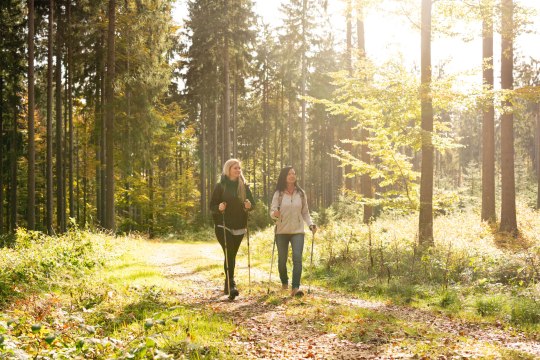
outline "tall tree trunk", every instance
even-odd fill
[[[263,95],[262,93],[263,101],[263,166],[263,194],[264,204],[268,204],[269,200],[268,189],[269,173],[269,155],[269,138],[268,133],[269,135],[268,102],[268,94],[269,90],[268,81],[268,65],[266,56],[264,61],[263,76]]]
[[[10,203],[8,207],[10,214],[9,228],[10,232],[14,232],[17,226],[17,211],[18,207],[17,200],[17,153],[18,123],[18,117],[17,94],[17,83],[15,74],[12,75],[13,83],[13,92],[12,96],[13,100],[13,124],[11,134],[10,165],[10,174],[11,178],[10,185]]]
[[[28,229],[35,230],[35,150],[34,105],[34,23],[34,0],[28,0],[28,76],[28,176],[27,215]]]
[[[288,107],[288,127],[287,131],[288,139],[288,164],[293,166],[295,158],[294,153],[293,139],[294,137],[294,124],[295,113],[294,108],[295,96],[293,92],[292,86],[292,82],[290,80],[289,84],[289,88],[290,94],[289,92]]]
[[[482,144],[482,205],[481,220],[492,222],[496,221],[495,206],[495,140],[494,109],[493,98],[490,92],[486,97],[489,100],[483,109]],[[484,4],[483,25],[482,29],[483,39],[483,82],[486,91],[492,92],[494,84],[493,59],[493,0],[485,0]]]
[[[129,219],[133,219],[134,210],[132,198],[131,194],[133,169],[132,144],[132,127],[128,125],[127,142],[127,151],[123,151],[128,154],[127,159],[128,162],[127,167],[127,173],[125,185],[126,187],[126,201]],[[129,80],[131,77],[131,54],[130,50],[132,46],[131,35],[128,32],[127,36],[126,61],[126,70]],[[129,82],[126,87],[127,113],[127,119],[131,124],[131,85]],[[124,5],[126,12],[129,12],[129,1],[125,0]],[[132,222],[130,222],[129,229],[132,230]]]
[[[79,129],[75,127],[74,138],[75,143],[74,148],[74,154],[73,154],[75,161],[75,179],[76,187],[74,196],[75,196],[74,203],[75,201],[75,211],[76,223],[80,225],[80,183],[81,185],[80,176],[80,158],[79,154],[80,150],[80,145]]]
[[[69,214],[71,218],[75,217],[74,209],[73,164],[73,149],[74,145],[73,126],[73,105],[72,82],[73,76],[72,51],[71,8],[71,1],[68,1],[67,8],[67,28],[68,26],[66,45],[67,43],[67,83],[68,89],[67,93],[68,113],[68,147],[67,151],[68,163],[68,184],[69,206]]]
[[[257,164],[257,157],[253,157],[253,168],[252,172],[253,176],[253,182],[252,180],[253,186],[253,190],[252,188],[253,194],[253,195],[256,199],[258,196],[258,191],[256,174]]]
[[[284,146],[285,136],[284,132],[285,112],[285,97],[284,93],[285,89],[284,83],[285,82],[281,81],[281,89],[280,96],[281,104],[280,125],[279,131],[280,137],[280,168],[281,170],[284,166]]]
[[[86,135],[83,138],[83,206],[82,223],[83,229],[86,225],[87,214],[88,194],[88,161],[89,157],[88,144],[88,139]],[[86,134],[88,130],[86,119],[84,116],[84,121],[83,125],[84,129],[84,134]]]
[[[330,182],[330,205],[336,200],[337,191],[336,190],[341,187],[341,183],[342,177],[341,168],[337,164],[337,160],[333,157],[329,157],[330,159],[329,163],[330,167],[330,175],[331,173]],[[337,135],[339,132],[339,126],[337,129],[331,124],[329,134],[329,138],[330,148],[333,149],[337,141]]]
[[[346,58],[345,60],[346,66],[349,76],[353,76],[352,61],[352,8],[353,10],[352,0],[346,0],[346,15],[345,13],[346,20]]]
[[[3,120],[4,104],[3,100],[4,96],[4,79],[1,73],[0,76],[0,169],[2,170],[0,173],[0,235],[3,235],[4,231],[4,173],[5,175],[4,168],[4,137]]]
[[[352,8],[353,10],[352,0],[347,0],[346,7],[346,58],[345,60],[348,73],[351,78],[353,74],[352,63]],[[341,126],[341,140],[348,138],[352,139],[351,135],[352,133],[352,125],[351,121],[345,118]],[[353,177],[346,176],[344,180],[345,180],[345,188],[352,191],[353,185]],[[343,149],[351,153],[352,153],[352,144],[348,143],[345,143],[341,145]],[[352,169],[351,165],[346,165],[343,171],[345,175],[351,174]]]
[[[95,143],[95,185],[96,189],[95,193],[96,197],[96,212],[97,224],[102,225],[102,216],[103,212],[101,204],[101,190],[102,184],[101,180],[102,158],[102,133],[101,129],[103,125],[101,113],[102,113],[101,101],[102,97],[101,90],[102,78],[101,59],[102,57],[100,52],[101,46],[99,40],[96,44],[96,76],[95,91],[94,136],[93,138]]]
[[[63,135],[64,133],[62,144],[63,153],[62,155],[63,159],[63,163],[62,196],[64,200],[64,223],[67,229],[68,206],[69,200],[67,194],[67,190],[68,186],[67,181],[69,175],[68,172],[68,165],[69,160],[68,155],[68,139],[69,135],[68,130],[68,82],[67,56],[65,56],[64,71],[64,75],[63,92],[64,96],[62,100],[63,106]],[[67,32],[64,32],[64,36],[67,37]],[[64,45],[66,42],[64,39]]]
[[[515,195],[514,158],[513,111],[511,101],[507,100],[502,103],[505,110],[501,116],[501,184],[502,188],[501,197],[501,214],[500,231],[517,235],[517,225]],[[504,90],[513,90],[513,0],[502,0],[502,15],[501,70],[501,88]]]
[[[200,113],[201,133],[200,138],[201,160],[201,177],[200,181],[201,201],[201,208],[202,220],[206,222],[207,214],[206,210],[207,208],[206,180],[207,176],[206,172],[207,164],[206,160],[207,158],[206,143],[205,138],[206,140],[205,107],[205,103],[203,98],[200,103]]]
[[[433,193],[433,162],[434,150],[432,141],[433,123],[433,113],[431,87],[431,0],[422,0],[421,41],[421,117],[422,139],[422,154],[421,173],[420,196],[419,231],[419,242],[422,247],[430,246],[434,244],[433,233],[433,207],[432,203]]]
[[[148,179],[149,200],[150,208],[148,234],[149,238],[153,238],[155,234],[155,204],[154,197],[155,193],[154,178],[154,173],[152,161],[150,161],[148,165],[149,167],[148,173],[149,181]]]
[[[536,210],[540,209],[540,104],[537,103],[536,106],[536,160],[537,188],[537,201]],[[1,190],[1,185],[0,188]]]
[[[212,176],[210,180],[210,185],[209,189],[212,191],[217,180],[218,174],[220,173],[219,168],[220,170],[218,155],[218,111],[219,107],[218,103],[218,99],[216,97],[214,104],[214,142],[214,156],[212,170]]]
[[[106,127],[105,118],[106,96],[105,92],[106,74],[106,62],[105,39],[106,35],[105,31],[102,30],[100,46],[101,44],[100,53],[101,54],[100,61],[100,70],[99,111],[99,165],[100,163],[99,172],[99,193],[98,197],[99,201],[98,207],[101,211],[99,218],[100,227],[106,227],[106,149]]]
[[[318,203],[318,207],[325,207],[326,199],[326,192],[327,186],[328,176],[326,172],[326,168],[324,159],[325,153],[325,149],[327,149],[327,145],[326,126],[326,120],[327,114],[325,114],[320,124],[319,128],[319,132],[321,135],[321,140],[322,144],[318,153],[319,171],[318,175],[315,171],[315,174],[319,176],[321,182],[319,186],[320,192],[319,190],[320,202]]]
[[[229,37],[228,0],[224,0],[224,16],[225,22],[224,37],[223,60],[224,84],[224,103],[223,126],[223,161],[226,161],[230,156],[230,129],[229,131],[230,123],[230,99],[229,58]]]
[[[109,19],[108,30],[107,63],[106,94],[106,183],[106,220],[105,227],[112,231],[116,231],[115,220],[114,185],[114,159],[113,155],[114,149],[114,121],[115,117],[114,112],[114,90],[113,86],[115,78],[115,22],[116,0],[109,0],[109,4],[108,19]]]
[[[53,47],[54,25],[54,0],[49,0],[49,13],[48,36],[47,75],[47,132],[46,136],[47,140],[46,171],[46,225],[48,234],[51,235],[54,233],[53,226],[53,205],[54,201],[53,192],[53,124],[53,72]]]
[[[361,59],[364,59],[366,55],[365,41],[364,20],[363,8],[361,4],[358,4],[356,9],[357,15],[357,38],[359,55]],[[360,131],[361,153],[361,160],[366,164],[371,164],[371,159],[368,142],[369,132],[365,127],[362,127]],[[360,182],[362,196],[366,199],[372,199],[373,197],[371,176],[368,174],[361,175],[361,184]],[[373,207],[365,204],[363,207],[363,223],[367,224],[372,220],[373,214]]]
[[[239,79],[238,75],[236,75],[233,87],[233,105],[232,128],[232,138],[233,154],[233,158],[237,158],[238,154],[237,128],[238,124],[237,125],[238,119],[238,86],[237,86]]]
[[[180,160],[181,154],[181,149],[179,145],[175,145],[175,153],[174,158],[175,162],[174,177],[174,199],[177,204],[180,200],[180,185],[179,181],[181,174]],[[178,224],[176,220],[175,222],[175,226],[179,225]],[[200,183],[204,182],[200,179]]]
[[[307,18],[307,4],[308,0],[303,0],[302,21],[302,43],[301,66],[301,97],[302,95],[301,106],[302,115],[301,124],[301,151],[300,155],[301,159],[300,180],[302,188],[305,188],[305,180],[306,156],[305,152],[306,144],[306,102],[304,98],[306,94],[307,62]]]
[[[63,197],[64,192],[63,187],[64,180],[63,165],[64,165],[62,144],[63,144],[62,98],[61,94],[62,88],[62,84],[61,80],[62,76],[62,63],[61,59],[62,55],[62,42],[60,28],[60,12],[58,12],[57,20],[56,43],[56,81],[55,85],[56,95],[55,101],[56,109],[56,180],[57,187],[56,189],[57,205],[57,226],[61,234],[65,229],[65,200]]]
[[[277,179],[278,171],[277,167],[278,161],[278,155],[279,151],[278,144],[278,129],[280,129],[281,117],[280,107],[279,102],[281,101],[280,96],[280,89],[276,86],[275,91],[276,89],[276,107],[275,112],[276,110],[276,115],[274,118],[274,130],[273,132],[274,136],[273,145],[273,158],[272,175],[272,179]],[[270,187],[270,194],[272,194],[272,190]],[[281,137],[281,133],[279,133],[279,137]]]

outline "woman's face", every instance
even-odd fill
[[[287,184],[294,184],[296,181],[296,173],[294,169],[292,168],[291,168],[288,173],[287,176]]]
[[[241,168],[240,164],[237,163],[230,167],[229,176],[231,180],[235,180],[238,179],[241,173]]]

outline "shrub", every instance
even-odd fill
[[[438,303],[439,306],[446,309],[451,308],[456,308],[454,307],[460,308],[461,306],[461,301],[458,294],[454,291],[444,291],[442,294]]]
[[[454,211],[458,208],[460,199],[458,193],[455,191],[444,190],[446,191],[438,191],[434,194],[433,205],[433,209],[434,215],[445,215],[449,214]]]
[[[526,298],[518,298],[514,300],[512,305],[511,316],[511,322],[519,324],[536,324],[540,323],[540,304],[536,301],[532,299]]]
[[[477,313],[482,316],[493,316],[502,311],[504,303],[502,298],[499,296],[487,296],[476,300],[475,305],[474,305]]]
[[[6,248],[0,249],[0,306],[12,297],[19,293],[18,287],[27,287],[42,286],[46,284],[50,285],[51,279],[60,278],[60,274],[72,274],[76,276],[82,272],[87,271],[103,264],[107,255],[107,247],[104,241],[97,242],[87,233],[73,229],[60,237],[51,237],[41,233],[18,228],[16,235],[14,248]]]
[[[254,208],[249,214],[249,225],[251,229],[262,229],[272,224],[272,220],[269,214],[268,206],[261,201],[259,201]]]

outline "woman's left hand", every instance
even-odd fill
[[[245,209],[249,210],[250,208],[251,210],[252,205],[250,201],[247,198],[244,202],[244,205]]]
[[[315,234],[317,231],[317,226],[314,224],[309,227],[313,234]]]

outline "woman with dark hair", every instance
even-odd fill
[[[235,261],[237,253],[244,235],[247,231],[247,212],[253,208],[255,202],[242,174],[240,161],[236,159],[229,159],[224,163],[221,179],[214,189],[210,204],[210,210],[212,211],[215,228],[215,235],[223,250],[225,258],[224,261],[225,279],[224,292],[232,299],[239,295],[234,278]]]
[[[278,269],[283,290],[288,290],[287,260],[289,243],[291,243],[293,264],[291,296],[304,296],[303,292],[299,289],[302,270],[302,256],[304,244],[304,222],[308,225],[310,230],[314,233],[318,230],[310,216],[305,191],[299,187],[297,183],[296,172],[292,166],[287,166],[281,170],[278,179],[275,192],[273,196],[270,212],[271,217],[276,221],[276,237],[275,239],[278,251]]]

